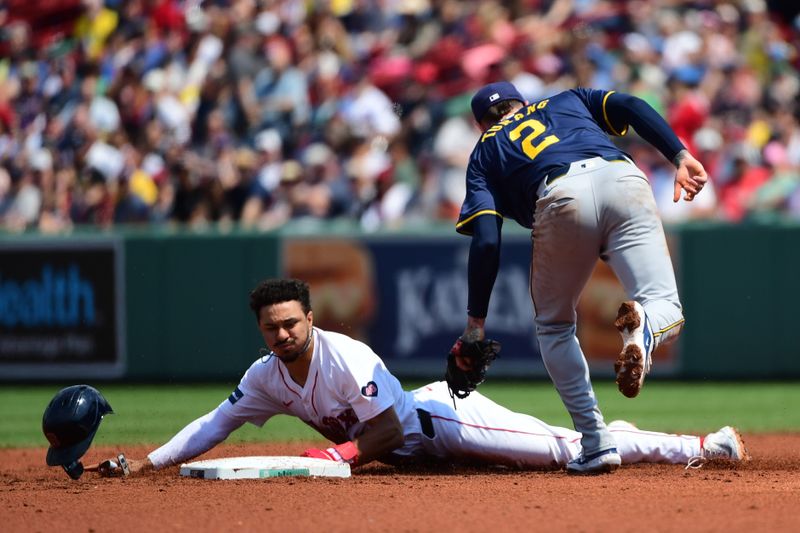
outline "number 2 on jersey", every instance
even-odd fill
[[[521,146],[523,151],[530,159],[534,159],[539,153],[547,147],[559,141],[559,138],[554,135],[549,135],[537,144],[533,143],[536,138],[545,132],[546,126],[539,121],[532,118],[521,123],[508,133],[511,141],[515,142],[520,138],[525,130],[532,129],[533,131],[526,136],[522,141]]]

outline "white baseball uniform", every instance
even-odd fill
[[[390,407],[394,408],[404,429],[405,443],[387,461],[429,456],[445,459],[468,459],[519,467],[542,467],[562,465],[579,456],[581,434],[573,430],[551,426],[531,416],[511,411],[477,392],[458,402],[455,410],[445,382],[435,382],[413,391],[404,391],[399,382],[388,370],[379,356],[363,343],[341,334],[314,328],[314,351],[306,383],[302,387],[293,381],[283,363],[276,357],[262,357],[252,364],[233,393],[213,411],[189,424],[167,443],[148,456],[157,468],[179,463],[205,452],[223,440],[234,430],[246,422],[261,426],[274,415],[284,414],[298,417],[336,444],[357,438],[367,422]],[[626,463],[643,462],[683,463],[702,452],[700,437],[641,431],[628,424],[612,424],[608,427],[614,434],[619,452]]]

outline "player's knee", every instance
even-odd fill
[[[573,322],[560,322],[554,323],[544,322],[537,320],[535,326],[537,337],[541,339],[546,337],[553,338],[572,338],[576,332],[576,324]]]
[[[576,325],[568,323],[550,324],[541,324],[537,322],[536,327],[536,333],[540,351],[544,359],[554,354],[562,353],[563,350],[568,350],[571,345],[575,343]]]

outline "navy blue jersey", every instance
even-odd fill
[[[606,102],[612,91],[579,88],[560,93],[548,99],[525,106],[512,116],[499,122],[484,132],[472,152],[466,178],[467,190],[456,227],[459,233],[470,235],[472,222],[476,217],[487,214],[513,219],[526,228],[532,227],[537,190],[542,180],[550,173],[572,162],[593,157],[624,158],[626,154],[610,140],[609,135],[621,136],[627,132],[627,125],[616,129],[607,115]]]

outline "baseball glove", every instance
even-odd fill
[[[445,377],[452,398],[464,399],[484,381],[486,372],[489,366],[498,355],[501,347],[499,342],[488,339],[477,341],[469,341],[459,338],[449,352]],[[469,370],[463,370],[456,362],[456,357],[460,358],[463,364],[466,360],[469,364]]]

